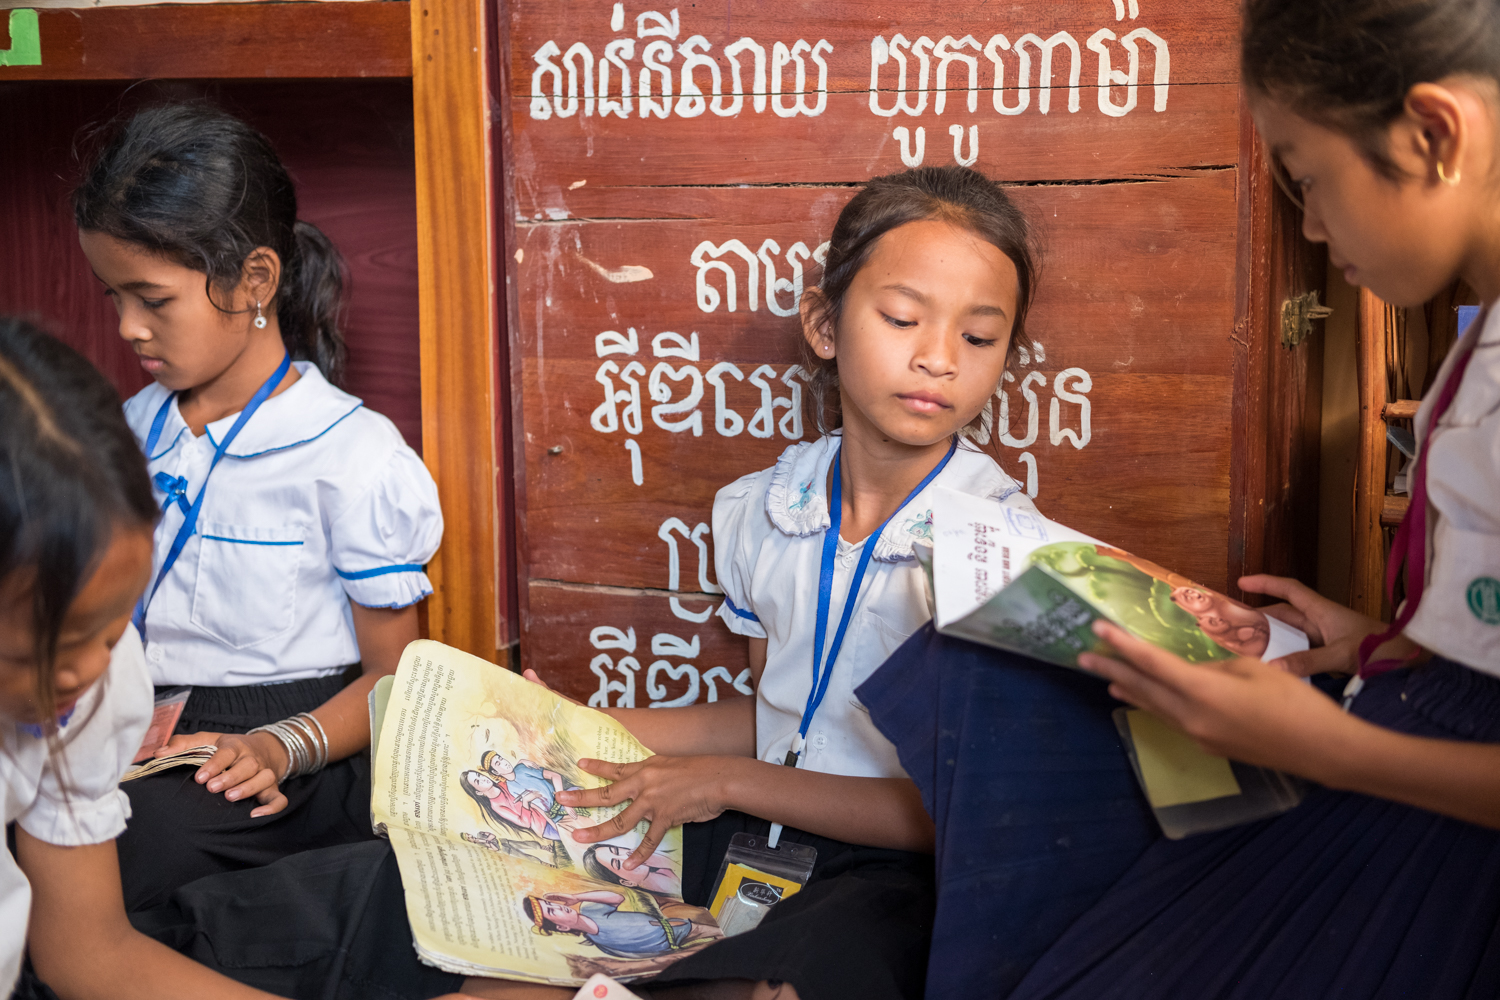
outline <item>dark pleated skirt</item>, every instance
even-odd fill
[[[1093,679],[926,632],[918,634],[859,691],[929,799],[939,830],[939,897],[928,997],[1010,996],[1015,1000],[1346,998],[1418,997],[1435,1000],[1500,996],[1500,833],[1424,811],[1356,794],[1319,790],[1293,811],[1269,820],[1173,842],[1158,837],[1114,733],[1103,683]],[[1355,714],[1397,731],[1436,738],[1500,742],[1500,680],[1446,661],[1372,679],[1354,704]]]
[[[331,764],[316,774],[296,778],[281,785],[289,806],[275,815],[251,819],[249,813],[259,805],[254,799],[231,802],[194,781],[195,767],[174,768],[121,785],[131,800],[132,816],[117,843],[127,912],[162,904],[174,889],[204,876],[262,866],[301,851],[373,839],[369,815],[370,790],[368,753],[361,753]],[[201,731],[239,733],[319,707],[345,687],[347,674],[274,684],[233,687],[194,687],[174,732],[187,735]]]
[[[793,829],[785,829],[781,841],[811,846],[818,852],[807,887],[774,906],[756,929],[715,943],[679,961],[639,989],[648,993],[653,986],[730,979],[791,983],[801,1000],[918,1000],[922,996],[935,900],[931,857],[917,853],[855,845]],[[683,896],[690,904],[708,906],[730,839],[739,831],[766,837],[770,823],[741,813],[731,811],[709,822],[683,825]]]

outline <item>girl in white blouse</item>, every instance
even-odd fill
[[[267,995],[219,976],[134,931],[125,917],[112,839],[124,828],[131,807],[118,782],[146,731],[152,712],[152,686],[130,614],[151,569],[151,527],[158,514],[138,449],[118,410],[118,397],[105,379],[74,351],[24,323],[0,319],[0,772],[3,776],[3,823],[15,823],[15,851],[0,850],[0,995],[50,995],[37,977],[65,996],[114,1000],[203,997],[249,1000]]]
[[[394,671],[400,652],[418,633],[416,603],[432,592],[423,567],[440,543],[442,520],[433,479],[391,422],[336,387],[345,348],[338,326],[343,266],[336,250],[316,228],[298,220],[294,185],[266,139],[247,124],[203,105],[167,105],[141,111],[119,125],[94,157],[73,199],[83,249],[120,315],[119,329],[155,382],[126,402],[126,417],[146,453],[161,517],[156,529],[152,575],[134,616],[156,686],[192,685],[174,740],[159,753],[212,742],[219,752],[196,772],[167,771],[129,785],[135,816],[120,845],[127,906],[133,910],[159,902],[174,888],[204,874],[262,865],[295,851],[369,838],[366,694],[379,675]]]
[[[925,168],[874,179],[847,205],[835,225],[823,281],[803,298],[801,326],[815,396],[827,401],[820,422],[838,429],[786,451],[774,467],[742,478],[719,491],[713,514],[717,575],[726,596],[720,617],[748,642],[757,696],[669,710],[609,709],[659,756],[627,766],[585,760],[580,766],[616,783],[599,790],[558,792],[558,801],[573,808],[629,798],[632,804],[608,825],[574,833],[581,842],[609,839],[647,819],[651,830],[627,864],[645,863],[669,826],[685,822],[683,895],[691,902],[704,903],[731,835],[743,830],[817,848],[817,867],[807,888],[783,902],[758,929],[714,944],[674,965],[656,981],[748,980],[783,998],[912,997],[920,995],[931,926],[933,826],[890,741],[872,724],[854,689],[930,616],[912,542],[931,536],[928,494],[936,485],[1031,509],[1016,483],[962,435],[995,393],[1012,350],[1026,343],[1024,321],[1033,290],[1033,266],[1027,222],[999,187],[972,169]],[[469,982],[465,992],[506,997],[508,986]]]

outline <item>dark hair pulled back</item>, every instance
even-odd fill
[[[68,610],[106,548],[117,525],[150,528],[157,516],[143,454],[125,421],[120,398],[106,378],[76,351],[27,323],[0,316],[0,580],[18,571],[32,571],[33,631],[37,669],[37,701],[49,718],[53,713],[53,677],[58,637]]]
[[[917,168],[871,179],[843,209],[834,225],[813,318],[836,329],[849,288],[882,237],[906,223],[933,220],[947,221],[968,230],[1000,250],[1016,267],[1019,285],[1008,358],[1032,349],[1025,322],[1034,296],[1037,274],[1032,233],[1025,217],[999,185],[972,168],[953,166]],[[838,419],[837,360],[819,357],[800,336],[803,367],[809,372],[810,404],[820,429],[825,432]]]
[[[114,124],[73,194],[75,220],[80,229],[104,233],[204,273],[210,300],[222,311],[230,311],[214,299],[215,288],[222,294],[240,282],[246,260],[259,247],[269,247],[281,258],[282,275],[272,301],[286,347],[295,359],[312,361],[331,382],[340,380],[346,351],[340,324],[344,285],[344,263],[335,246],[315,226],[297,219],[297,200],[293,182],[266,137],[240,119],[203,103],[175,103],[146,108]]]
[[[1494,0],[1246,0],[1243,11],[1242,74],[1247,87],[1282,103],[1306,119],[1348,135],[1380,173],[1395,179],[1401,174],[1386,148],[1385,129],[1401,114],[1411,86],[1458,74],[1500,80],[1500,10]]]

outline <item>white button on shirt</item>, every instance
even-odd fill
[[[1417,434],[1427,452],[1427,487],[1430,501],[1428,559],[1423,597],[1404,633],[1412,640],[1445,657],[1484,672],[1500,676],[1500,308],[1492,306],[1451,351],[1421,406],[1416,420]],[[1462,347],[1478,339],[1458,391],[1446,413],[1428,435],[1433,403]]]
[[[433,592],[423,567],[439,546],[443,524],[435,485],[426,468],[387,418],[365,408],[360,400],[330,385],[312,364],[298,361],[299,381],[264,403],[250,418],[212,473],[195,532],[150,602],[144,628],[152,679],[157,683],[226,686],[296,680],[332,674],[360,659],[349,604],[399,609]],[[186,426],[169,391],[153,383],[124,404],[127,420],[143,446],[160,407],[169,407],[163,428],[148,461],[156,497],[166,508],[156,530],[153,580],[209,470],[216,448],[239,414],[210,423],[200,438]]]
[[[823,537],[830,523],[826,493],[827,473],[841,438],[838,434],[790,446],[772,468],[745,476],[719,491],[712,513],[717,579],[727,598],[718,613],[733,632],[767,640],[767,660],[756,695],[757,750],[760,759],[781,763],[792,745],[812,685],[812,662]],[[929,491],[940,486],[1034,511],[1034,505],[990,457],[962,445],[940,475],[893,518],[879,539],[837,543],[827,641],[837,628],[858,558],[865,544],[876,544],[855,610],[821,705],[811,725],[800,766],[824,773],[876,777],[905,777],[894,746],[876,728],[854,691],[913,633],[931,617],[922,572],[912,553],[913,541],[931,539]]]
[[[107,842],[124,831],[130,812],[129,800],[117,785],[140,744],[151,718],[153,692],[140,641],[133,627],[128,627],[114,649],[107,673],[81,698],[58,736],[62,746],[58,759],[50,758],[46,740],[11,722],[0,722],[0,777],[4,786],[4,823],[18,822],[29,834],[47,843],[69,847]],[[27,931],[31,896],[30,884],[9,851],[0,851],[0,994],[9,995],[18,978]]]

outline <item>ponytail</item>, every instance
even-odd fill
[[[329,381],[336,383],[341,379],[347,354],[341,324],[345,283],[345,266],[342,256],[332,242],[314,225],[298,219],[294,228],[294,254],[291,260],[284,262],[281,283],[275,298],[280,329],[288,350],[294,357],[312,361]]]
[[[295,186],[267,138],[248,124],[205,103],[177,103],[146,108],[113,125],[73,194],[74,219],[81,230],[103,233],[204,273],[209,301],[226,313],[225,293],[242,281],[245,262],[258,247],[274,249],[282,263],[281,283],[272,301],[287,349],[294,359],[312,361],[330,382],[338,383],[346,354],[340,323],[345,278],[343,260],[331,242],[315,227],[298,219]]]

